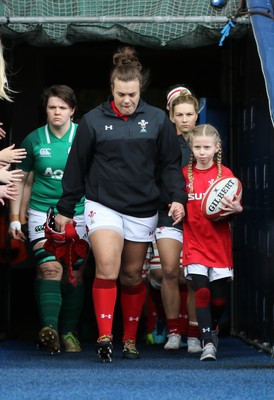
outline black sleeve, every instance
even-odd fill
[[[187,194],[185,191],[185,180],[181,168],[181,161],[182,157],[181,152],[180,145],[178,141],[175,128],[167,116],[166,116],[161,130],[158,143],[159,153],[159,176],[160,182],[161,200],[165,203],[178,202],[182,204],[186,204],[188,199]]]
[[[60,214],[72,219],[74,211],[75,206],[85,194],[85,177],[89,170],[92,159],[93,149],[93,137],[92,132],[89,128],[85,117],[83,117],[77,129],[76,135],[69,154],[62,181],[63,193],[57,205],[57,209]]]

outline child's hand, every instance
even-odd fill
[[[20,182],[22,179],[24,175],[22,174],[22,170],[14,169],[16,170],[9,170],[10,164],[7,164],[5,167],[1,168],[0,169],[0,182],[6,184],[8,184],[14,182]]]
[[[180,203],[176,202],[172,202],[174,203],[169,204],[169,211],[168,216],[171,216],[173,219],[173,226],[180,222],[184,218],[185,214],[184,206]]]
[[[219,205],[219,209],[223,211],[225,211],[220,215],[223,217],[233,214],[235,214],[239,213],[243,211],[243,208],[240,202],[240,200],[239,196],[234,196],[236,197],[232,200],[225,196],[224,197],[221,201],[221,204]]]
[[[11,200],[16,200],[16,196],[20,193],[18,193],[18,189],[15,183],[11,183],[4,185],[0,185],[0,203],[3,205],[5,205],[4,198]]]
[[[23,148],[15,149],[15,144],[10,145],[12,146],[7,147],[0,151],[0,158],[1,162],[12,163],[19,163],[23,162],[21,160],[25,158],[26,158],[27,153],[25,149]]]

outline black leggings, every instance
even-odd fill
[[[219,321],[224,312],[225,304],[226,290],[227,278],[220,279],[209,283],[208,277],[201,275],[191,274],[192,280],[192,284],[195,292],[196,304],[196,314],[201,334],[201,339],[206,342],[211,340],[211,331],[216,329]]]

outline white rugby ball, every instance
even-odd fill
[[[218,221],[224,218],[224,217],[219,216],[224,212],[218,208],[223,197],[226,196],[232,201],[236,196],[242,196],[242,185],[239,179],[235,177],[221,177],[214,182],[206,191],[202,200],[201,206],[201,210],[204,217],[212,221]]]

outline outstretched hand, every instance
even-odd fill
[[[2,168],[0,168],[0,182],[6,184],[14,182],[20,182],[22,179],[24,175],[22,174],[22,170],[17,169],[15,170],[9,170],[10,166],[10,164],[8,164]]]
[[[4,198],[11,200],[16,200],[16,196],[20,193],[18,193],[18,189],[15,183],[11,183],[4,185],[0,185],[0,203],[3,205],[5,205]]]
[[[23,162],[21,160],[25,158],[26,158],[27,153],[25,149],[14,149],[15,145],[15,144],[12,145],[7,147],[0,151],[0,161],[8,163],[19,163]]]

